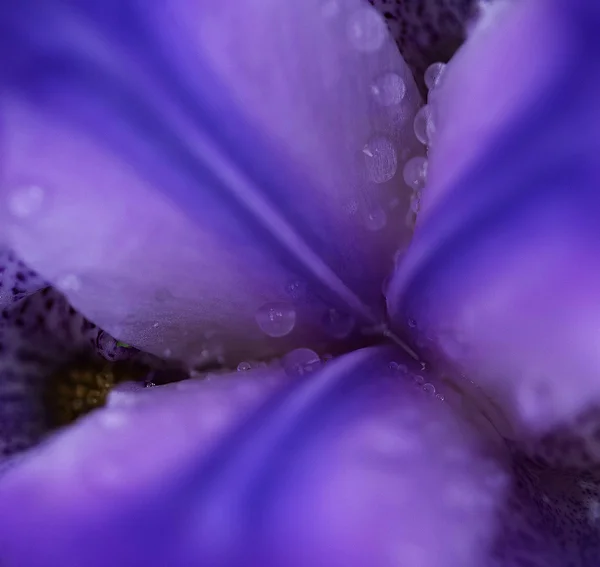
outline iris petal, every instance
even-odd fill
[[[515,69],[498,81],[492,76],[485,81],[474,74],[467,76],[459,62],[455,75],[450,67],[442,89],[456,86],[460,76],[465,92],[486,93],[492,113],[479,129],[459,100],[446,104],[447,138],[441,136],[431,152],[432,167],[436,159],[438,169],[424,193],[431,192],[430,210],[424,215],[406,261],[391,283],[388,305],[398,326],[413,318],[421,341],[486,390],[513,420],[522,437],[549,431],[597,405],[600,394],[596,340],[598,332],[597,290],[599,281],[597,216],[600,206],[597,189],[600,174],[596,157],[600,148],[600,119],[595,102],[599,92],[600,45],[594,27],[600,20],[597,8],[592,2],[531,1],[506,11],[502,25],[474,35],[461,55],[463,61],[489,58],[492,66],[494,54],[515,55],[511,46],[523,45],[524,61],[539,55],[532,83],[515,58],[504,61],[507,71],[512,60]],[[458,157],[448,143],[454,134],[470,134],[466,155]],[[479,49],[479,36],[499,46],[497,52]],[[457,97],[455,89],[444,94]],[[540,27],[525,25],[535,21]],[[457,126],[453,133],[450,120]]]
[[[223,362],[284,352],[291,347],[331,343],[326,321],[331,309],[357,320],[357,327],[383,322],[381,286],[397,248],[407,242],[411,233],[404,221],[410,193],[401,176],[403,161],[421,151],[410,124],[421,98],[377,11],[359,0],[344,2],[263,3],[161,2],[149,8],[134,1],[78,4],[56,0],[51,5],[30,0],[21,7],[4,10],[5,47],[21,55],[2,75],[3,152],[2,194],[6,199],[5,236],[25,261],[63,291],[76,308],[119,339],[162,356]],[[269,331],[256,322],[264,308],[268,319],[294,319],[289,326]],[[304,298],[290,297],[289,289],[307,289]],[[396,82],[377,83],[383,75],[396,77]]]
[[[261,564],[294,566],[315,564],[386,565],[395,562],[434,567],[480,566],[492,542],[495,516],[506,483],[501,456],[490,452],[468,424],[455,417],[448,405],[426,392],[415,382],[416,370],[393,349],[366,349],[340,358],[305,376],[290,376],[280,367],[250,370],[210,380],[196,380],[115,396],[106,408],[89,416],[38,450],[37,454],[8,472],[0,486],[0,507],[21,512],[0,518],[1,557],[11,564],[117,565]]]

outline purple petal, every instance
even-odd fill
[[[20,8],[5,8],[3,49],[20,54],[1,74],[4,160],[1,184],[6,236],[22,258],[64,292],[75,307],[117,338],[154,353],[199,362],[232,361],[284,352],[294,346],[318,346],[332,340],[326,323],[330,313],[357,321],[350,329],[383,322],[381,286],[397,248],[407,242],[411,233],[405,222],[410,192],[401,177],[404,161],[423,150],[412,133],[412,119],[421,97],[379,14],[362,0],[260,3],[170,2],[83,2],[76,7],[67,1],[40,2],[29,0]],[[259,320],[264,312],[284,325],[266,330]]]
[[[60,434],[6,473],[0,485],[0,508],[16,512],[0,516],[0,557],[9,564],[44,565],[191,565],[316,565],[384,566],[395,563],[431,567],[484,566],[494,540],[495,518],[506,481],[502,454],[490,449],[468,423],[453,414],[451,406],[424,390],[414,370],[391,349],[368,349],[342,357],[310,375],[291,377],[276,367],[132,392],[116,392],[107,406]]]
[[[600,118],[596,103],[600,90],[600,45],[596,31],[600,15],[593,2],[529,1],[510,8],[482,31],[474,33],[457,60],[456,75],[451,63],[440,94],[443,126],[431,152],[432,173],[428,188],[430,209],[424,215],[407,259],[391,283],[388,304],[398,327],[412,319],[421,344],[427,343],[459,372],[478,383],[513,420],[515,427],[538,433],[569,421],[597,404],[600,397],[597,339],[600,326],[597,296],[600,283],[598,215],[600,211],[599,185]],[[463,66],[470,62],[505,71],[500,75],[471,73]],[[458,81],[471,98],[458,100]],[[486,116],[480,126],[470,116]],[[459,146],[457,136],[467,136]]]

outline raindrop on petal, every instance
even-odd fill
[[[365,217],[365,225],[368,230],[373,231],[377,231],[381,230],[386,227],[387,221],[387,215],[383,209],[378,208],[368,213]]]
[[[301,376],[315,370],[320,366],[321,362],[318,354],[311,350],[306,348],[300,348],[292,351],[282,358],[282,365],[286,372],[290,376]]]
[[[363,151],[368,176],[370,180],[376,183],[384,183],[392,179],[397,170],[397,153],[395,147],[389,139],[383,136],[377,136],[373,138],[364,146]]]
[[[446,65],[440,62],[437,62],[430,65],[426,70],[424,76],[424,80],[427,87],[430,91],[437,87],[443,75]]]
[[[347,32],[349,40],[353,47],[362,52],[372,52],[377,50],[383,45],[387,31],[385,21],[378,11],[368,5],[353,12],[348,20]]]
[[[427,174],[428,163],[427,159],[421,156],[416,156],[407,161],[403,169],[403,177],[405,182],[414,189],[421,189],[425,185]]]
[[[252,366],[249,362],[245,361],[243,361],[239,363],[236,370],[240,372],[249,370],[253,367]]]
[[[424,105],[415,115],[413,126],[415,135],[420,142],[425,145],[429,145],[430,141],[431,125],[432,118],[431,113],[431,109],[428,105]]]
[[[282,337],[290,333],[294,328],[296,321],[296,311],[292,305],[285,303],[269,303],[262,306],[257,312],[255,316],[256,321],[260,329],[267,335],[271,337]]]
[[[427,383],[423,385],[423,389],[427,394],[434,395],[436,391],[434,385],[430,383]]]
[[[371,87],[371,91],[375,100],[381,105],[386,107],[395,105],[400,103],[404,97],[406,92],[406,86],[404,80],[396,73],[390,72],[379,76],[373,83]]]

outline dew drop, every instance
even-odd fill
[[[430,144],[431,122],[432,122],[431,109],[428,105],[425,105],[416,113],[413,124],[414,132],[416,137],[422,144],[426,145]]]
[[[421,156],[416,156],[407,161],[403,169],[403,178],[407,185],[417,190],[422,189],[425,184],[427,176],[428,163],[427,159]]]
[[[414,376],[414,380],[417,384],[421,385],[424,384],[425,380],[424,380],[423,376],[417,375]]]
[[[355,324],[355,320],[351,315],[343,313],[331,307],[325,314],[322,321],[326,332],[329,336],[338,339],[346,338],[352,331]]]
[[[440,62],[437,62],[430,65],[426,70],[424,76],[424,80],[427,87],[430,91],[437,87],[443,75],[446,65]]]
[[[445,399],[445,397],[441,394],[437,393],[439,394],[436,394],[436,398],[441,401],[444,401]]]
[[[398,371],[399,365],[397,362],[393,361],[389,363],[389,368],[394,372]]]
[[[363,153],[365,157],[365,162],[369,178],[375,183],[384,183],[392,179],[397,170],[397,153],[395,147],[389,139],[383,136],[376,136],[369,141],[363,148]]]
[[[392,106],[400,103],[404,97],[406,92],[406,85],[402,78],[396,73],[390,72],[379,76],[373,83],[371,87],[372,95],[376,102],[385,107]]]
[[[243,361],[238,364],[237,369],[238,372],[241,372],[250,370],[252,367],[252,366],[249,362],[245,361]]]
[[[31,185],[14,190],[8,197],[8,207],[10,212],[16,217],[24,219],[39,211],[44,201],[44,190],[40,187],[36,185]]]
[[[386,35],[386,25],[382,16],[373,7],[366,6],[357,10],[349,17],[347,29],[348,38],[353,47],[362,52],[372,52],[378,50],[383,45]]]
[[[425,383],[423,386],[423,392],[424,390],[427,394],[434,395],[436,391],[434,385],[430,383]]]
[[[365,225],[368,230],[375,232],[381,230],[386,227],[387,221],[387,216],[384,210],[380,208],[378,208],[368,213],[365,217]]]
[[[408,326],[411,328],[416,328],[417,326],[416,320],[412,318],[409,318],[408,321]]]
[[[294,328],[296,321],[296,311],[292,305],[285,303],[274,303],[264,304],[257,312],[255,316],[256,321],[260,329],[267,335],[271,337],[282,337],[290,333]]]
[[[314,371],[320,366],[321,362],[318,354],[311,350],[306,348],[300,348],[292,351],[282,358],[282,365],[286,373],[290,376],[301,376]]]

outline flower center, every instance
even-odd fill
[[[148,375],[149,370],[146,366],[128,361],[121,361],[113,363],[96,360],[86,357],[80,357],[61,368],[49,378],[44,394],[44,404],[46,411],[48,426],[52,428],[61,427],[72,423],[82,416],[95,409],[104,406],[111,389],[118,384],[130,381],[139,381]]]

